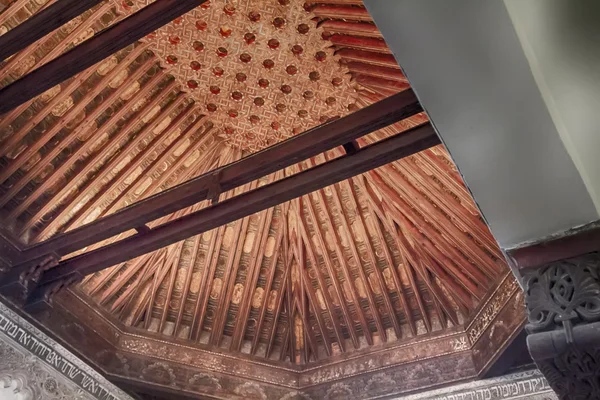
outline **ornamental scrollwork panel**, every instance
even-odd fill
[[[531,333],[546,331],[555,329],[556,325],[563,325],[567,328],[573,324],[581,322],[594,322],[600,320],[600,255],[594,252],[592,255],[559,261],[538,269],[527,271],[524,275],[524,282],[526,294],[526,304],[528,312],[528,321],[527,330]]]
[[[562,399],[567,400],[583,400],[600,398],[600,381],[598,378],[598,371],[600,371],[600,349],[583,349],[573,346],[563,353],[553,358],[546,360],[537,363],[540,370],[548,380],[555,391],[560,394]]]

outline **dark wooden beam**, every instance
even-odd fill
[[[0,90],[0,115],[5,113],[67,79],[71,77],[149,34],[178,17],[190,11],[208,0],[158,0],[136,13],[113,25],[53,60]]]
[[[517,268],[522,269],[537,267],[563,259],[574,257],[584,254],[600,250],[600,221],[593,222],[570,230],[557,235],[553,235],[545,238],[537,242],[521,247],[505,250],[511,265]]]
[[[0,37],[0,62],[4,61],[12,55],[24,49],[51,32],[59,28],[66,23],[91,8],[105,0],[57,0],[57,1],[6,33]]]
[[[46,255],[52,252],[62,256],[152,221],[206,199],[210,188],[214,183],[215,175],[219,180],[219,186],[222,193],[292,165],[330,149],[337,147],[420,112],[422,107],[411,89],[397,94],[347,116],[314,128],[294,137],[233,163],[229,164],[138,202],[115,213],[25,249],[21,258],[23,267],[34,265]]]
[[[440,141],[431,125],[428,123],[360,149],[354,154],[341,157],[273,183],[239,195],[212,206],[189,214],[155,228],[146,233],[133,236],[76,257],[63,261],[59,265],[44,272],[29,301],[33,303],[43,300],[46,291],[58,284],[80,280],[86,275],[150,252],[220,226],[343,180],[439,144]]]

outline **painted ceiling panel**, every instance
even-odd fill
[[[360,1],[301,2],[288,0],[238,1],[213,0],[140,42],[125,49],[0,118],[0,205],[4,226],[26,243],[35,243],[87,223],[321,123],[349,113],[410,87]],[[248,354],[268,362],[307,365],[340,354],[456,329],[469,321],[508,270],[502,256],[445,149],[439,146],[86,277],[76,290],[113,320],[142,335],[158,335],[165,340],[182,341],[235,354]],[[146,4],[143,0],[107,1],[0,65],[0,85],[5,85]],[[221,200],[288,176],[344,154],[338,148],[221,195]],[[13,27],[48,2],[17,0],[0,14],[0,30]],[[362,138],[362,143],[372,143],[428,121],[423,113]],[[151,223],[152,227],[209,205],[205,201]]]

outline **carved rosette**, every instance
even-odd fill
[[[591,253],[580,257],[559,261],[534,270],[527,270],[523,277],[528,315],[527,329],[529,333],[528,344],[532,355],[541,372],[545,375],[553,389],[564,399],[585,399],[600,398],[600,339],[594,333],[600,319],[600,257],[598,253]]]
[[[591,255],[554,263],[539,269],[528,271],[525,275],[526,303],[529,316],[527,328],[529,332],[540,332],[554,329],[562,324],[567,330],[569,325],[584,322],[594,322],[600,320],[600,286],[599,275],[600,257],[596,252]]]

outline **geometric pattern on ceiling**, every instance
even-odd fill
[[[77,289],[98,307],[135,332],[220,349],[236,354],[252,354],[262,360],[307,365],[337,354],[367,349],[373,345],[440,333],[466,323],[507,271],[503,258],[446,151],[438,146],[374,170],[87,277]],[[204,102],[198,102],[166,66],[149,41],[133,45],[0,117],[0,215],[6,229],[31,244],[110,214],[127,205],[242,157],[242,152],[215,133],[224,127],[213,120]],[[408,88],[408,83],[359,0],[302,3],[316,19],[310,27],[319,27],[319,46],[337,61],[356,92],[358,108]],[[0,85],[6,85],[123,17],[106,1],[0,65]],[[227,197],[297,172],[342,154],[338,148],[223,195]],[[0,14],[0,30],[20,23],[45,2],[22,1]],[[423,113],[363,138],[370,143],[427,121]],[[164,222],[207,205],[202,203],[154,222]],[[248,74],[247,81],[257,81],[260,77]]]
[[[343,116],[355,108],[356,92],[345,67],[341,65],[329,42],[322,40],[323,30],[312,21],[315,16],[299,2],[263,0],[249,0],[239,1],[213,0],[202,5],[148,36],[144,40],[158,57],[162,65],[204,109],[217,128],[217,134],[231,145],[254,152],[335,117]],[[112,0],[120,11],[128,15],[137,11],[154,0],[141,0],[124,2]]]

